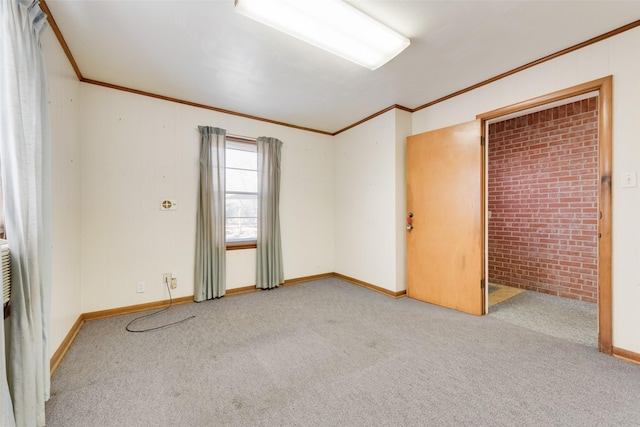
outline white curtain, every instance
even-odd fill
[[[257,137],[258,175],[258,227],[257,244],[256,287],[262,289],[272,289],[284,283],[284,276],[282,255],[279,211],[281,162],[281,148],[283,144],[279,139],[267,137]]]
[[[224,129],[206,126],[199,126],[201,139],[200,156],[200,182],[197,212],[195,277],[194,292],[194,300],[198,302],[224,296],[226,289],[226,246],[225,207],[226,203],[225,186],[225,147],[226,133]]]
[[[40,34],[46,26],[46,18],[37,1],[25,0],[2,0],[0,8],[1,35],[0,68],[0,171],[4,193],[6,231],[12,257],[12,285],[10,345],[8,363],[8,384],[12,400],[16,426],[45,426],[45,401],[49,398],[50,379],[48,347],[51,266],[50,213],[50,139],[45,72],[40,43]],[[6,394],[6,386],[2,383],[2,421],[11,426],[11,416],[3,410],[9,406]]]

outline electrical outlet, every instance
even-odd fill
[[[143,282],[138,282],[137,287],[137,293],[141,293],[145,292],[145,283]]]
[[[168,285],[169,285],[171,289],[175,289],[177,286],[177,274],[175,273],[164,273],[163,276],[163,284]]]

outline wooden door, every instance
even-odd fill
[[[475,121],[412,136],[407,139],[406,160],[407,192],[407,214],[412,213],[412,229],[407,231],[407,296],[420,300],[476,315],[484,315],[485,292],[481,284],[484,274],[483,249],[484,245],[483,228],[483,148],[481,144],[481,121]]]

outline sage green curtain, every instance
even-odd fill
[[[225,144],[226,130],[208,126],[198,126],[201,138],[200,153],[200,178],[197,213],[194,301],[199,302],[224,296],[226,289],[226,243],[225,220]]]
[[[280,140],[268,137],[257,137],[258,179],[258,216],[256,282],[257,289],[272,289],[284,283],[283,261],[282,256],[279,210],[281,166],[281,148],[283,144]]]

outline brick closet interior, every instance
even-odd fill
[[[488,149],[488,209],[491,213],[488,231],[489,282],[591,302],[597,302],[598,135],[597,98],[595,97],[491,124],[489,128]]]

